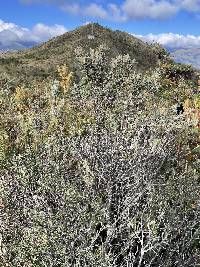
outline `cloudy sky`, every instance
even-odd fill
[[[200,0],[84,0],[71,1],[67,0],[2,0],[0,4],[0,49],[13,47],[18,48],[45,41],[52,37],[62,34],[67,31],[75,28],[87,22],[97,22],[108,27],[125,31],[135,35],[144,40],[152,42],[158,42],[170,48],[189,47],[200,47]]]

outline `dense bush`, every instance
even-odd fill
[[[92,50],[85,56],[81,50],[76,51],[79,69],[79,80],[75,81],[65,65],[58,69],[58,79],[38,85],[26,87],[20,86],[13,91],[6,90],[6,86],[2,86],[1,95],[1,132],[4,137],[0,138],[1,155],[1,180],[0,187],[2,198],[0,202],[1,215],[0,242],[0,258],[2,266],[42,266],[131,266],[168,267],[181,266],[189,267],[197,266],[199,259],[199,223],[200,219],[198,161],[198,156],[194,155],[192,160],[188,160],[188,141],[193,135],[193,124],[184,115],[177,117],[174,111],[168,107],[171,103],[165,103],[160,96],[162,89],[161,70],[157,69],[150,76],[138,74],[135,70],[135,63],[128,55],[116,57],[108,66],[104,48],[100,47],[97,51]]]

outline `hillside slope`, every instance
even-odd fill
[[[110,58],[119,54],[128,54],[138,62],[138,68],[144,70],[155,66],[159,57],[155,50],[152,46],[147,44],[127,33],[119,31],[113,31],[98,24],[93,24],[95,39],[88,39],[88,35],[90,35],[92,31],[92,24],[88,24],[66,33],[36,47],[19,52],[10,52],[0,55],[0,73],[6,73],[16,78],[20,77],[21,80],[27,79],[44,78],[55,72],[56,65],[66,63],[73,69],[74,65],[75,49],[80,46],[86,51],[92,48],[98,47],[101,44],[105,44],[108,48]]]

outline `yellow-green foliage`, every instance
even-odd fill
[[[81,107],[70,98],[70,87],[73,81],[73,73],[69,71],[67,65],[62,66],[58,67],[58,74],[59,80],[57,81],[50,78],[45,81],[27,85],[18,85],[13,91],[8,94],[2,90],[0,97],[0,110],[1,120],[0,125],[3,130],[4,128],[4,134],[1,134],[1,157],[4,157],[6,147],[4,138],[7,136],[8,148],[12,150],[13,148],[22,150],[27,144],[36,149],[38,145],[45,142],[52,133],[64,134],[67,136],[71,135],[82,134],[90,124],[94,124],[95,120],[94,116],[92,112],[92,108],[90,104],[85,105],[85,107]],[[56,93],[52,91],[56,89]]]
[[[1,129],[0,127],[0,161],[5,159],[6,158],[6,154],[8,146],[8,136],[5,130],[6,129]]]
[[[58,66],[57,69],[59,75],[61,80],[60,83],[61,87],[63,90],[64,95],[66,95],[69,89],[71,83],[73,79],[73,73],[69,71],[69,70],[66,64],[62,65],[64,66]]]
[[[178,64],[167,62],[163,63],[160,63],[161,77],[161,85],[162,89],[161,92],[160,97],[163,97],[165,101],[166,100],[172,103],[176,103],[178,101],[183,101],[191,95],[191,90],[195,87],[195,83],[191,80],[192,76],[194,75],[192,69],[189,68],[191,67],[183,66]]]
[[[0,191],[3,197],[0,196],[0,209],[4,206],[1,229],[3,234],[2,243],[6,250],[0,257],[4,266],[49,266],[53,265],[62,267],[71,266],[151,266],[183,266],[188,266],[188,262],[194,263],[199,253],[199,211],[198,207],[199,197],[196,153],[189,161],[190,151],[189,142],[194,136],[184,114],[178,117],[171,107],[175,103],[174,96],[182,97],[188,99],[188,87],[184,80],[178,78],[178,82],[167,88],[162,84],[162,73],[155,71],[145,76],[132,70],[127,75],[130,65],[134,67],[127,56],[118,58],[111,67],[102,62],[104,57],[96,51],[85,72],[80,72],[83,76],[76,84],[66,65],[59,67],[57,78],[49,78],[43,83],[20,85],[11,91],[6,85],[0,91],[0,159],[3,163]],[[186,101],[186,105],[198,108],[199,102],[195,97]],[[164,100],[164,92],[172,89],[172,94]],[[107,234],[105,243],[100,236],[103,230]],[[115,264],[118,256],[122,257],[123,264]],[[121,70],[120,60],[126,69]],[[90,73],[95,64],[96,69]],[[98,224],[104,228],[100,230]]]

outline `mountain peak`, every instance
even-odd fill
[[[145,43],[139,39],[125,32],[119,31],[114,31],[97,23],[90,23],[79,27],[74,30],[67,32],[60,36],[54,38],[36,47],[20,52],[13,54],[6,54],[7,60],[1,61],[4,63],[0,65],[0,71],[7,72],[16,73],[16,76],[20,75],[25,77],[29,76],[33,78],[44,78],[54,72],[57,65],[68,64],[70,68],[74,69],[74,61],[76,48],[81,47],[86,54],[90,49],[90,48],[95,49],[103,43],[108,49],[108,57],[111,58],[115,57],[120,54],[124,55],[129,54],[131,58],[136,60],[139,69],[144,70],[155,67],[158,60],[158,56],[152,46]],[[16,63],[10,64],[11,61]],[[5,63],[9,61],[9,64]]]

